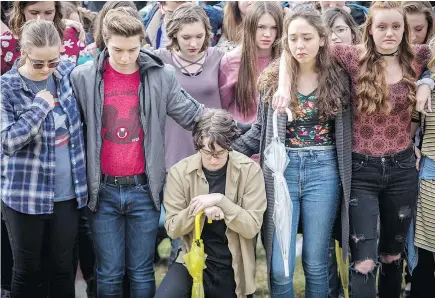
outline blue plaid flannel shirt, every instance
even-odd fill
[[[54,117],[47,102],[37,96],[28,88],[18,72],[18,59],[12,69],[0,77],[1,81],[1,92],[2,96],[0,110],[1,134],[1,199],[9,207],[19,212],[27,214],[53,214],[55,179],[55,128]],[[84,139],[80,114],[70,83],[70,74],[74,67],[70,61],[62,61],[55,70],[54,74],[57,84],[58,99],[68,119],[68,128],[70,135],[69,147],[71,159],[63,162],[71,162],[73,180],[78,208],[86,206],[88,195],[87,188]]]

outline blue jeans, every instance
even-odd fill
[[[296,258],[296,238],[300,216],[302,217],[303,239],[302,259],[306,280],[305,297],[324,298],[328,296],[328,247],[339,202],[340,184],[337,161],[336,150],[317,150],[301,149],[296,151],[289,151],[290,162],[284,173],[288,186],[293,207],[292,221],[290,225],[291,237],[289,253],[289,265],[290,277],[285,277],[281,250],[275,233],[273,242],[271,276],[271,290],[273,298],[284,298],[294,297],[293,282],[293,275]]]
[[[130,282],[130,298],[150,298],[154,296],[156,287],[153,264],[158,225],[159,215],[150,196],[148,185],[140,185],[118,186],[103,182],[99,196],[99,210],[94,214],[90,212],[89,220],[95,246],[97,269],[97,297],[123,297],[122,282],[126,271]]]

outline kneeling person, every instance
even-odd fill
[[[202,217],[202,238],[204,242],[204,249],[207,256],[203,278],[204,282],[205,297],[250,297],[255,291],[255,239],[261,227],[266,206],[266,197],[264,180],[262,170],[258,164],[244,155],[230,149],[233,142],[240,134],[230,114],[222,110],[209,110],[200,117],[193,130],[194,145],[198,153],[179,162],[169,170],[164,199],[164,205],[167,211],[165,226],[170,238],[182,238],[182,250],[175,264],[169,270],[157,292],[156,298],[164,297],[168,298],[191,297],[192,279],[183,263],[182,256],[190,250],[194,233],[194,217],[202,210],[213,223],[208,223]]]

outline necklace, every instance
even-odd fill
[[[172,55],[176,63],[177,65],[178,63],[178,68],[185,74],[191,77],[195,77],[196,76],[200,73],[202,72],[205,61],[201,63],[200,61],[204,58],[206,54],[202,55],[199,59],[195,61],[191,61],[183,58],[184,57],[179,56],[175,53]],[[198,65],[199,67],[197,71],[195,72],[189,72],[186,68],[193,65]],[[180,60],[181,60],[190,64],[187,65],[183,65]]]
[[[398,52],[398,48],[395,52],[388,54],[384,54],[377,52],[377,54],[383,57],[388,56],[397,56]]]

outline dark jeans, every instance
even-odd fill
[[[11,244],[14,260],[12,283],[12,297],[16,298],[41,297],[47,298],[47,292],[41,289],[41,279],[47,280],[46,277],[41,277],[41,272],[49,272],[50,290],[51,297],[74,298],[75,294],[73,270],[73,249],[78,227],[78,217],[79,211],[75,200],[54,203],[54,214],[42,215],[30,215],[21,213],[14,210],[2,203],[2,210]],[[48,266],[47,271],[42,268]]]
[[[203,276],[204,292],[206,298],[236,298],[235,290],[236,286],[234,278],[234,273],[232,268],[218,264],[208,261],[210,262],[206,262],[207,268],[204,269]],[[159,287],[157,292],[155,298],[190,298],[192,290],[192,278],[187,269],[183,264],[178,263],[174,263],[170,268]],[[248,294],[248,298],[253,296]]]
[[[413,147],[401,152],[381,157],[375,157],[354,153],[352,155],[352,187],[350,203],[350,219],[351,239],[350,244],[353,261],[357,263],[367,260],[372,260],[377,264],[378,254],[386,256],[401,254],[404,250],[405,239],[416,204],[418,184],[418,175],[415,165],[415,159]],[[400,298],[403,267],[403,263],[399,260],[389,264],[385,263],[381,264],[379,277],[380,281],[379,297]],[[365,275],[352,268],[351,272],[352,292],[352,298],[371,298],[376,297],[376,279],[373,272]],[[380,226],[379,247],[377,243],[377,228],[378,216],[380,220]]]
[[[411,298],[431,298],[435,297],[435,277],[434,279],[435,264],[433,254],[432,252],[419,248],[418,249],[418,256],[419,260],[417,265],[413,272],[412,278],[411,289]]]
[[[159,213],[155,208],[149,193],[148,185],[137,185],[120,186],[109,184],[103,181],[99,196],[99,207],[97,213],[87,212],[94,243],[97,265],[97,297],[123,297],[122,283],[126,272],[130,283],[130,298],[149,298],[155,295],[155,279],[153,262],[158,225]]]

